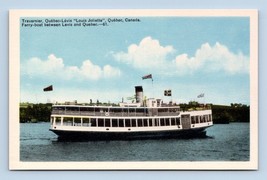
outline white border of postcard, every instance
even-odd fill
[[[9,166],[10,170],[257,170],[258,168],[258,11],[256,10],[10,10],[9,17]],[[192,17],[201,16],[212,17],[239,16],[250,17],[250,103],[250,160],[242,162],[214,161],[201,162],[197,161],[191,162],[187,161],[161,162],[24,162],[20,161],[19,136],[19,110],[20,88],[20,17],[24,16],[31,17],[48,17],[46,16],[60,17],[103,16],[127,16],[127,15],[132,17],[136,16],[163,16]]]

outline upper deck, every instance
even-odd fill
[[[109,116],[116,117],[141,116],[175,116],[179,115],[180,111],[180,107],[178,106],[162,107],[124,107],[102,106],[94,106],[72,105],[53,105],[52,110],[52,115],[71,115],[92,116]]]

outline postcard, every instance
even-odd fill
[[[127,10],[10,10],[9,29],[9,155],[9,170],[257,170],[258,166],[258,10],[147,10]]]

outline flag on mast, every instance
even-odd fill
[[[153,82],[152,74],[149,74],[144,76],[143,75],[142,80],[147,79],[152,79]]]
[[[53,91],[53,85],[51,85],[49,86],[44,88],[43,91],[46,91],[44,92],[49,91]]]

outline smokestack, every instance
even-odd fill
[[[143,90],[142,86],[135,86],[136,100],[137,103],[143,103]]]

